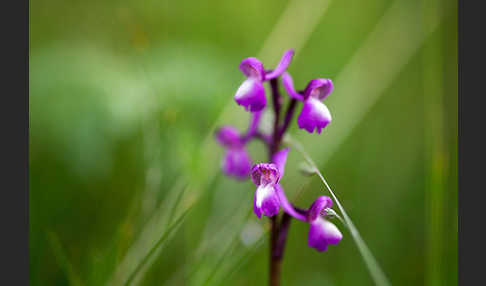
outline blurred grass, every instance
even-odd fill
[[[160,238],[169,222],[191,205],[191,213],[164,247],[162,254],[155,253],[139,284],[198,285],[219,283],[237,285],[260,284],[267,279],[266,239],[246,245],[241,238],[241,231],[254,229],[250,225],[266,227],[266,220],[246,219],[254,190],[250,183],[238,183],[221,176],[218,171],[222,150],[208,136],[223,111],[223,119],[244,129],[248,115],[232,103],[232,95],[242,79],[237,66],[242,57],[255,55],[269,40],[272,29],[280,20],[288,3],[277,1],[207,2],[177,1],[30,1],[30,236],[30,281],[32,285],[104,285],[123,261],[136,265],[126,254],[141,237]],[[368,2],[342,1],[307,1],[301,6],[294,4],[295,19],[311,21],[312,15],[321,17],[290,68],[298,88],[314,77],[329,77],[335,80],[336,90],[326,101],[333,114],[333,123],[319,136],[306,134],[294,126],[291,131],[301,140],[329,181],[337,190],[363,236],[394,285],[426,284],[453,285],[457,283],[457,99],[456,3],[452,1],[431,2],[433,7],[440,6],[440,22],[435,26],[428,1],[383,1]],[[372,283],[351,240],[345,237],[340,245],[321,255],[306,246],[307,225],[296,223],[291,227],[284,267],[283,284],[367,285]],[[320,192],[319,183],[313,178],[309,183],[297,173],[298,154],[291,153],[283,184],[289,195],[304,187],[296,203],[306,207]],[[288,46],[271,46],[262,51],[262,61],[271,67]],[[289,45],[304,32],[297,26],[275,40]],[[155,220],[160,227],[143,234],[156,209],[166,209]],[[266,160],[258,142],[250,145],[254,161]],[[172,217],[171,211],[182,190],[184,198]],[[441,162],[430,152],[440,152]],[[149,250],[153,240],[142,243]],[[439,147],[430,139],[441,138]],[[429,197],[431,187],[436,195]],[[313,14],[304,14],[310,7]]]

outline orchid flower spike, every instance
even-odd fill
[[[290,97],[298,100],[304,102],[302,110],[297,120],[299,128],[304,129],[311,133],[315,130],[320,134],[322,129],[326,127],[331,122],[332,118],[329,110],[322,100],[328,96],[333,90],[333,84],[331,80],[320,78],[311,80],[302,94],[296,91],[295,91],[292,78],[286,71],[282,76],[283,85]]]
[[[338,244],[341,240],[343,236],[337,227],[332,223],[323,217],[325,214],[324,209],[332,207],[332,201],[330,197],[324,196],[319,196],[313,203],[309,209],[307,213],[307,220],[310,224],[308,239],[308,245],[313,248],[321,252],[327,250],[329,244]]]
[[[287,69],[295,52],[291,49],[285,52],[276,68],[271,71],[266,71],[262,63],[256,58],[252,57],[243,59],[239,67],[240,69],[247,78],[240,86],[235,94],[234,98],[238,105],[244,106],[247,111],[254,112],[260,111],[264,109],[266,105],[265,89],[262,82],[270,80],[279,76]]]
[[[234,127],[230,126],[222,126],[216,133],[216,138],[218,141],[226,150],[222,163],[222,169],[225,174],[241,180],[248,178],[250,173],[252,163],[250,157],[246,151],[245,142],[241,138],[240,134]]]

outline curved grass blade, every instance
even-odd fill
[[[293,139],[292,140],[289,135],[286,139],[287,143],[293,146],[297,150],[301,153],[304,158],[314,170],[324,184],[336,203],[346,223],[345,225],[349,230],[355,242],[376,285],[382,286],[386,286],[390,285],[390,283],[374,257],[359,233],[357,229],[338,199],[335,194],[332,190],[314,162],[310,157],[305,151],[300,143]]]
[[[153,246],[136,267],[127,280],[124,284],[125,285],[131,285],[136,276],[159,247],[162,243],[166,241],[166,240],[173,231],[177,229],[180,224],[181,224],[188,213],[191,209],[192,208],[188,208],[187,210],[182,213],[180,217],[176,219],[172,225],[166,230],[160,238]]]
[[[239,237],[235,237],[231,243],[227,248],[223,254],[213,268],[213,270],[209,275],[203,285],[205,286],[207,285],[211,285],[210,283],[213,278],[216,274],[218,270],[223,264],[226,260],[226,258],[230,255],[232,251],[235,247],[237,244],[238,240],[237,238]]]
[[[223,282],[227,282],[230,277],[248,261],[257,249],[258,249],[264,244],[265,236],[263,236],[256,242],[255,242],[254,246],[245,253],[238,258],[235,264],[231,267],[230,268],[223,277],[213,284],[214,285],[224,285]]]
[[[185,192],[187,186],[182,189],[182,190],[178,195],[170,213],[167,220],[168,224],[171,224],[173,221],[176,214],[177,209],[182,199]]]
[[[75,272],[71,263],[70,263],[65,251],[59,238],[54,232],[48,230],[46,237],[51,246],[52,250],[54,251],[54,255],[59,265],[66,273],[68,280],[70,284],[76,286],[80,286],[84,285],[79,277]]]

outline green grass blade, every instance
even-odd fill
[[[162,235],[160,238],[153,246],[149,251],[137,265],[133,272],[130,274],[127,280],[124,284],[125,285],[131,285],[131,284],[137,275],[146,264],[159,247],[164,243],[169,236],[170,235],[179,227],[190,210],[190,208],[189,208],[180,216],[174,222]]]
[[[69,260],[67,255],[58,236],[53,232],[47,232],[46,237],[52,248],[55,257],[58,264],[66,273],[68,280],[70,284],[76,286],[80,286],[84,285],[79,277],[75,272],[73,267]]]
[[[447,236],[444,230],[444,220],[447,216],[443,209],[446,204],[446,184],[448,152],[445,142],[444,125],[444,90],[443,73],[444,65],[443,61],[444,55],[442,50],[443,38],[440,33],[436,33],[425,45],[422,54],[423,76],[424,119],[425,159],[425,218],[425,231],[426,249],[425,258],[426,262],[425,283],[432,286],[444,284],[443,272],[445,258],[444,247]],[[423,10],[423,26],[426,27],[443,13],[441,3],[436,0],[422,0]]]
[[[348,215],[335,194],[330,187],[315,163],[305,151],[300,143],[287,137],[287,142],[291,145],[302,154],[306,161],[314,168],[316,173],[324,184],[329,192],[333,198],[338,207],[355,242],[376,285],[381,286],[386,286],[390,285],[390,283],[374,257],[359,233],[357,229],[351,219]]]
[[[240,269],[251,257],[264,243],[265,239],[265,236],[262,236],[253,246],[253,247],[246,251],[240,256],[236,259],[234,263],[232,263],[226,272],[220,279],[213,283],[213,285],[225,285],[224,282],[228,282],[230,277]]]

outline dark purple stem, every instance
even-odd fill
[[[284,213],[279,225],[276,215],[271,218],[270,265],[270,286],[280,286],[280,281],[281,265],[290,223],[292,217],[286,213]],[[273,133],[269,147],[269,158],[271,162],[273,156],[279,149],[283,136],[287,130],[293,117],[294,112],[298,101],[294,99],[291,100],[286,112],[283,125],[280,128],[279,124],[282,101],[278,87],[278,78],[274,79],[270,80],[270,84],[272,92],[272,97],[275,119]]]
[[[287,236],[291,220],[291,216],[284,212],[280,223],[277,242],[273,254],[274,259],[281,261],[283,259],[283,255],[285,247]]]
[[[275,246],[275,250],[273,253],[274,259],[281,260],[283,259],[283,255],[285,248],[287,236],[290,224],[292,217],[288,214],[285,211],[284,213],[281,220],[279,228],[278,233],[277,245]],[[307,212],[307,211],[303,209],[293,206],[294,209],[298,212],[306,216]]]
[[[277,244],[279,233],[277,216],[273,216],[271,219],[271,227],[270,250],[270,273],[269,278],[270,286],[280,286],[281,259],[275,257],[274,255]],[[274,125],[273,134],[271,142],[269,146],[269,161],[271,161],[273,156],[277,151],[280,144],[280,140],[278,140],[279,123],[281,104],[281,99],[280,94],[278,88],[278,79],[277,78],[270,80],[270,84],[272,92],[272,97],[275,120],[274,121]]]
[[[282,101],[278,87],[278,78],[273,78],[275,79],[270,80],[270,84],[272,92],[272,96],[274,112],[275,120],[274,119],[273,140],[272,144],[270,147],[270,158],[269,158],[271,161],[273,154],[277,153],[280,143],[281,136],[279,134],[279,123],[281,107],[281,99]]]
[[[289,126],[294,114],[295,108],[297,104],[297,100],[292,98],[287,109],[283,125],[279,130],[278,135],[280,137],[280,141]]]

